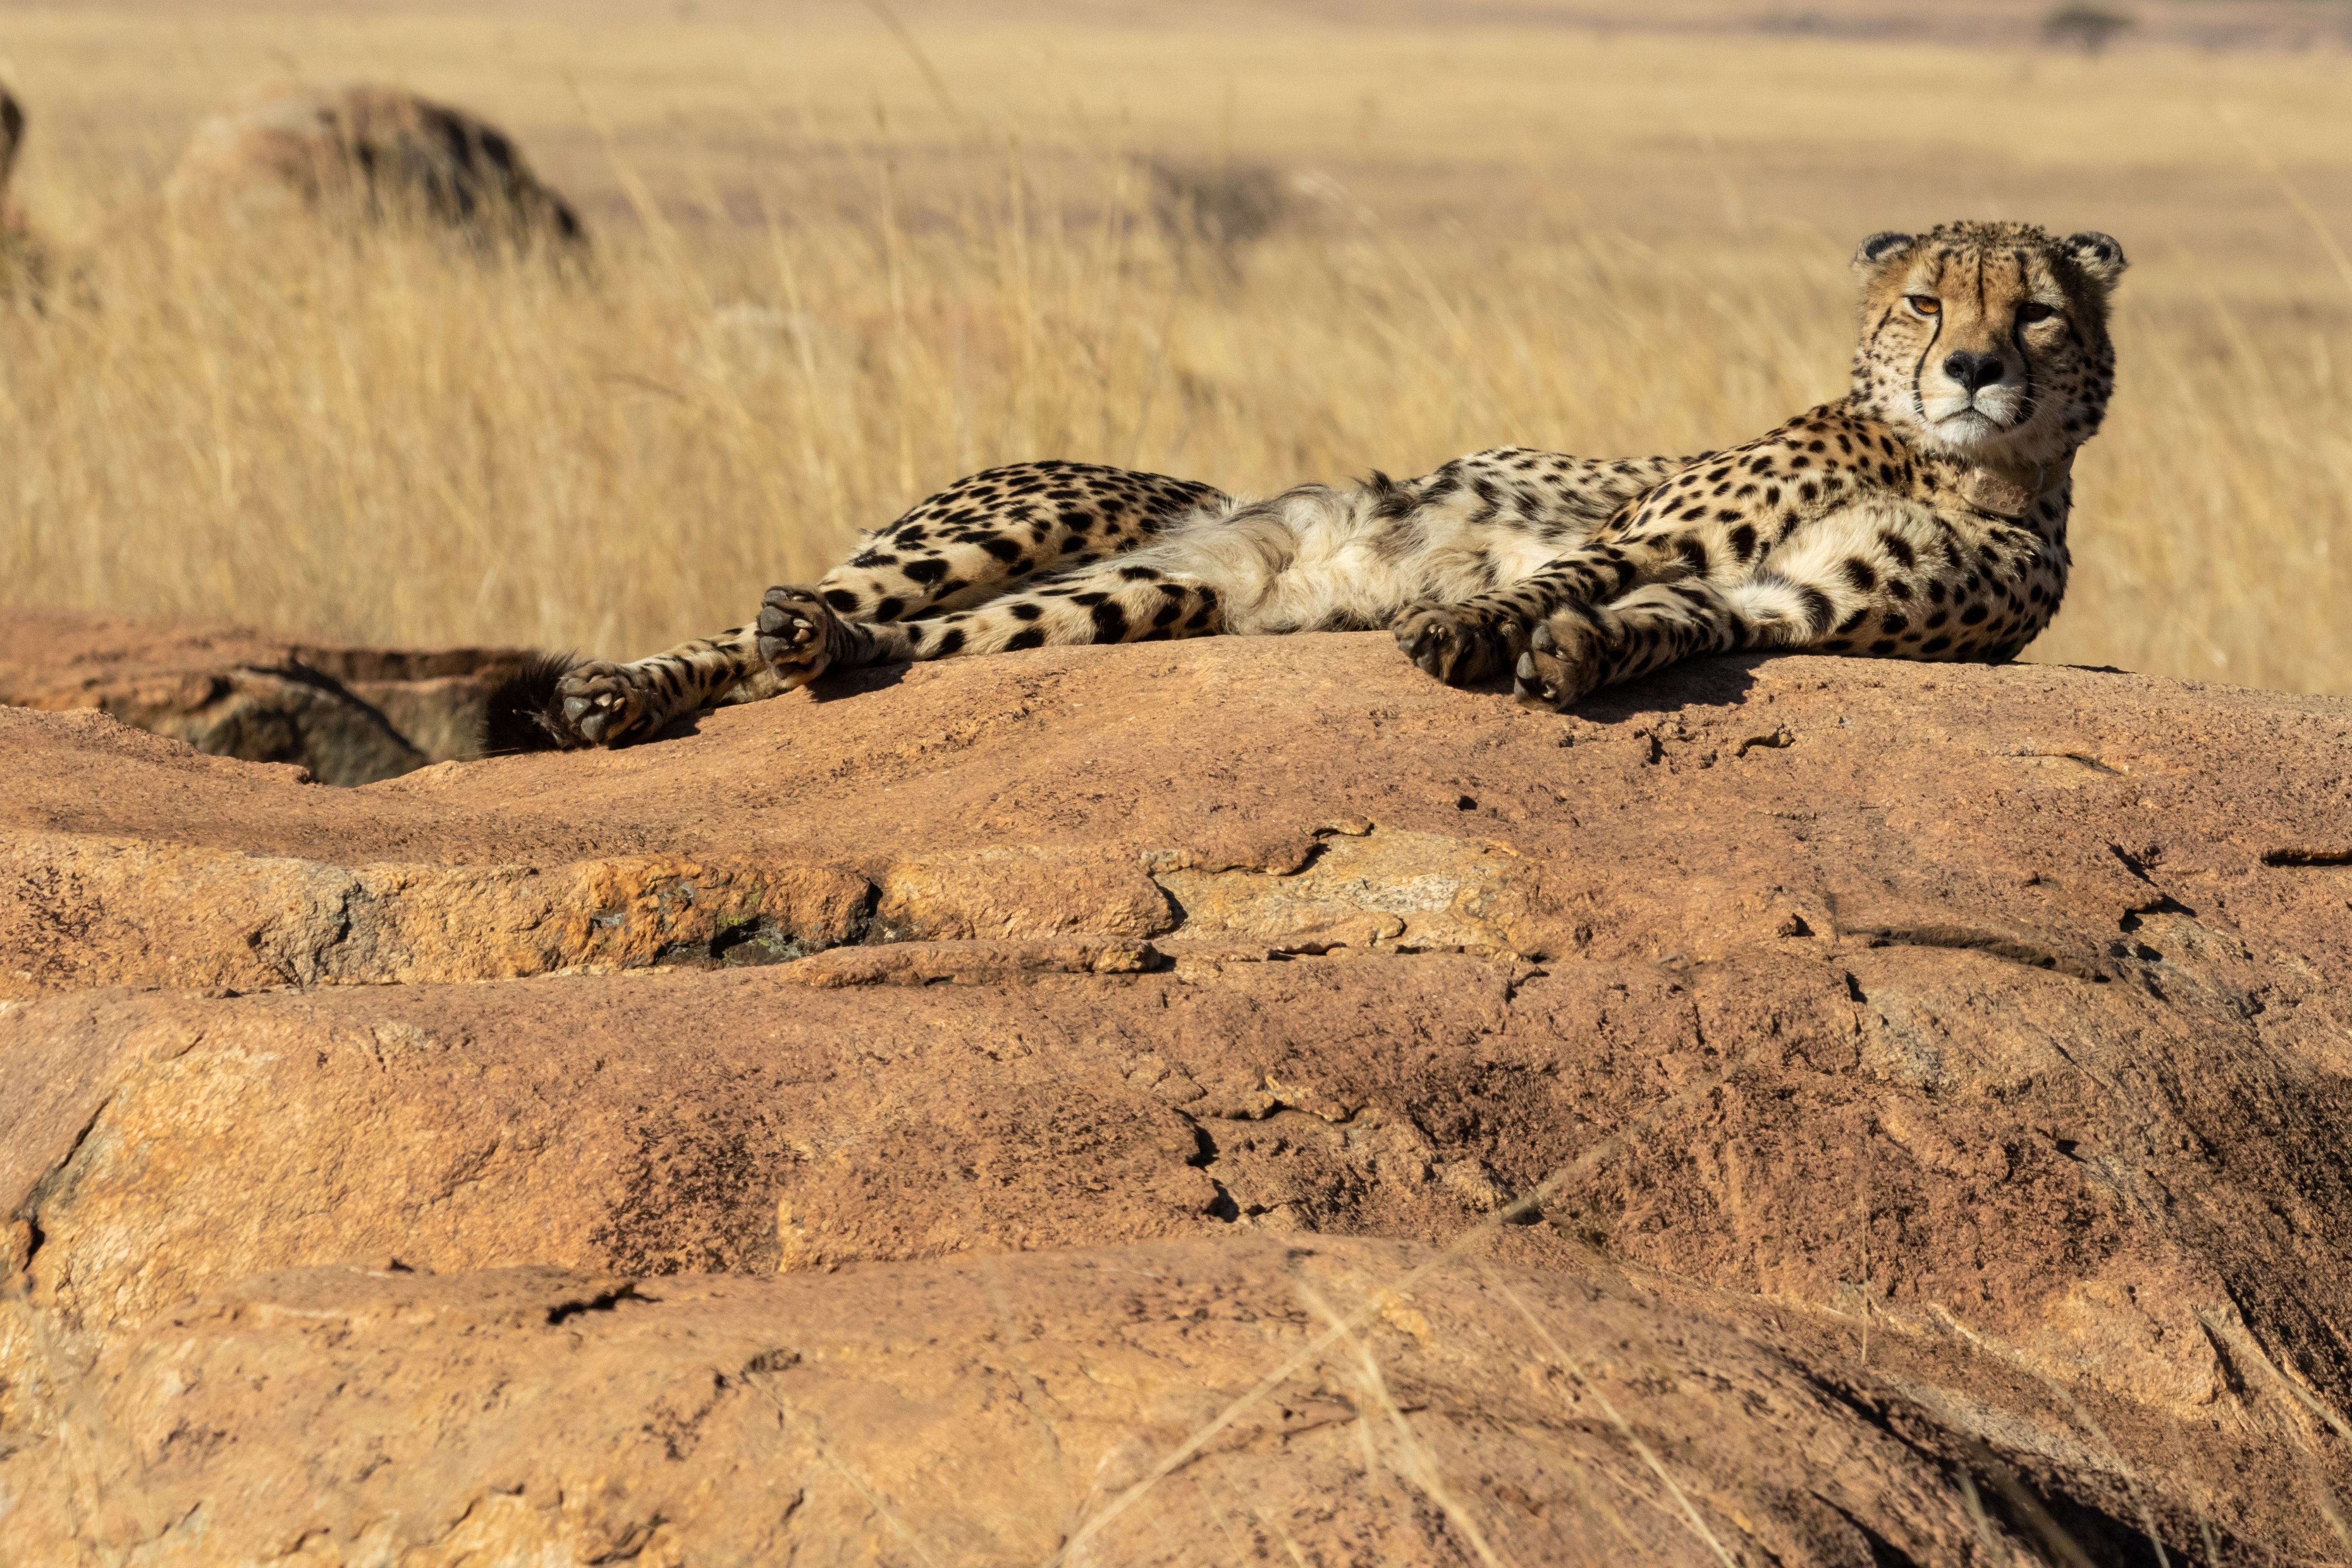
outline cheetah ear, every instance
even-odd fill
[[[2062,242],[2061,247],[2086,276],[2104,290],[2112,290],[2128,265],[2119,243],[2105,233],[2086,231],[2071,235]]]
[[[1882,231],[1866,237],[1856,250],[1852,261],[1853,268],[1857,274],[1867,276],[1907,253],[1917,243],[1914,236],[1895,231]]]

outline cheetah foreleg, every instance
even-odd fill
[[[1469,606],[1419,603],[1407,607],[1391,627],[1406,657],[1421,670],[1452,686],[1473,685],[1510,669],[1527,643],[1528,623],[1520,616]]]
[[[782,585],[767,590],[756,625],[756,654],[783,690],[798,689],[830,671],[909,659],[927,623],[892,624],[846,619],[825,602],[823,589]]]
[[[1727,594],[1703,579],[1690,578],[1676,583],[1647,584],[1603,605],[1569,605],[1533,628],[1515,669],[1515,696],[1529,706],[1559,710],[1601,687],[1629,681],[1689,658],[1761,646],[1784,646],[1811,635],[1811,624],[1801,611],[1785,612],[1773,601],[1750,594]]]
[[[1503,588],[1451,606],[1424,601],[1409,605],[1391,625],[1401,647],[1418,668],[1451,685],[1468,685],[1517,669],[1534,628],[1554,615],[1621,593],[1639,577],[1644,564],[1617,547],[1601,543],[1559,558]]]

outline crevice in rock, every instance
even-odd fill
[[[2237,1354],[2225,1338],[2203,1312],[2199,1312],[2195,1319],[2209,1345],[2224,1386],[2242,1405],[2248,1399],[2248,1383],[2237,1359]]]
[[[2072,762],[2092,772],[2107,776],[2126,776],[2128,771],[2105,763],[2102,759],[2088,753],[2073,752],[2047,752],[2029,751],[2014,753],[2021,758]]]
[[[2352,847],[2319,849],[2291,847],[2266,851],[2262,858],[2263,865],[2273,867],[2305,868],[2323,868],[2352,866]]]
[[[667,942],[634,967],[737,968],[771,966],[809,957],[838,947],[881,944],[908,939],[904,931],[877,929],[876,915],[881,889],[869,880],[866,884],[862,904],[837,939],[799,931],[774,916],[761,915],[720,924],[707,942]],[[626,911],[613,912],[615,926],[626,920]],[[686,887],[687,902],[693,900],[691,885]],[[601,925],[606,917],[594,917]]]
[[[1947,1455],[1921,1443],[1907,1428],[1912,1423],[1896,1421],[1889,1404],[1853,1388],[1837,1376],[1813,1373],[1804,1379],[1817,1393],[1852,1413],[1864,1424],[1901,1446],[1927,1465],[1940,1467],[1947,1461]],[[1916,1407],[1906,1402],[1899,1407],[1917,1417]]]
[[[27,1277],[47,1237],[39,1221],[40,1206],[53,1194],[110,1104],[113,1097],[110,1095],[94,1111],[77,1132],[65,1155],[32,1186],[19,1210],[19,1216],[26,1222],[29,1233],[24,1268]]]
[[[629,1281],[611,1290],[599,1293],[587,1299],[560,1303],[549,1309],[545,1320],[548,1325],[555,1326],[584,1313],[613,1311],[625,1300],[653,1305],[659,1300],[639,1293],[635,1281]]]
[[[2161,1561],[2189,1562],[2192,1559],[2179,1542],[2167,1553],[2153,1542],[2146,1529],[2079,1495],[2054,1477],[2025,1474],[1980,1439],[1970,1436],[1962,1440],[1962,1464],[1988,1484],[1980,1494],[1988,1515],[2016,1539],[2040,1545],[2048,1562],[2072,1568],[2091,1568],[2094,1563],[2153,1567]]]
[[[646,962],[649,966],[738,968],[772,965],[807,957],[839,944],[823,939],[801,936],[772,917],[761,916],[721,928],[706,942],[680,942],[663,945]]]
[[[2138,931],[2144,923],[2143,917],[2158,914],[2182,915],[2193,919],[2197,918],[2197,910],[2167,895],[2129,908],[2118,919],[2118,929],[2126,933]]]
[[[738,1374],[740,1379],[746,1380],[788,1369],[800,1363],[803,1356],[798,1350],[778,1347],[763,1351],[745,1363]]]
[[[2030,968],[2042,969],[2096,983],[2105,983],[2111,977],[2084,962],[2016,937],[1955,924],[1933,923],[1849,928],[1849,934],[1866,939],[1871,947],[1899,946],[1928,947],[1976,952]]]
[[[636,1562],[668,1519],[656,1510],[642,1523],[633,1528],[624,1542],[611,1551],[586,1560],[587,1568],[599,1568],[603,1565]]]
[[[1924,1564],[1875,1531],[1847,1510],[1817,1491],[1808,1494],[1839,1517],[1863,1540],[1872,1568],[1925,1568]]]

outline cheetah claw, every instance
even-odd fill
[[[818,679],[833,662],[841,626],[838,617],[812,589],[776,585],[766,592],[757,621],[757,653],[787,690],[796,689]]]

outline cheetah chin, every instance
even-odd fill
[[[2114,386],[2109,300],[2127,264],[2113,237],[2002,222],[1951,222],[1918,235],[1887,232],[1865,238],[1850,262],[1859,286],[1856,343],[1846,393],[1719,452],[1602,459],[1507,447],[1460,458],[1420,478],[1303,486],[1264,500],[1242,500],[1202,482],[1059,460],[1013,464],[961,479],[875,532],[818,584],[769,589],[760,619],[625,665],[548,660],[496,698],[486,746],[503,751],[632,743],[704,707],[760,699],[859,666],[1080,644],[1391,626],[1406,658],[1448,686],[1508,685],[1521,701],[1549,710],[1695,655],[1772,648],[1935,660],[2007,659],[2056,614],[2068,577],[2073,456],[2098,430]]]

